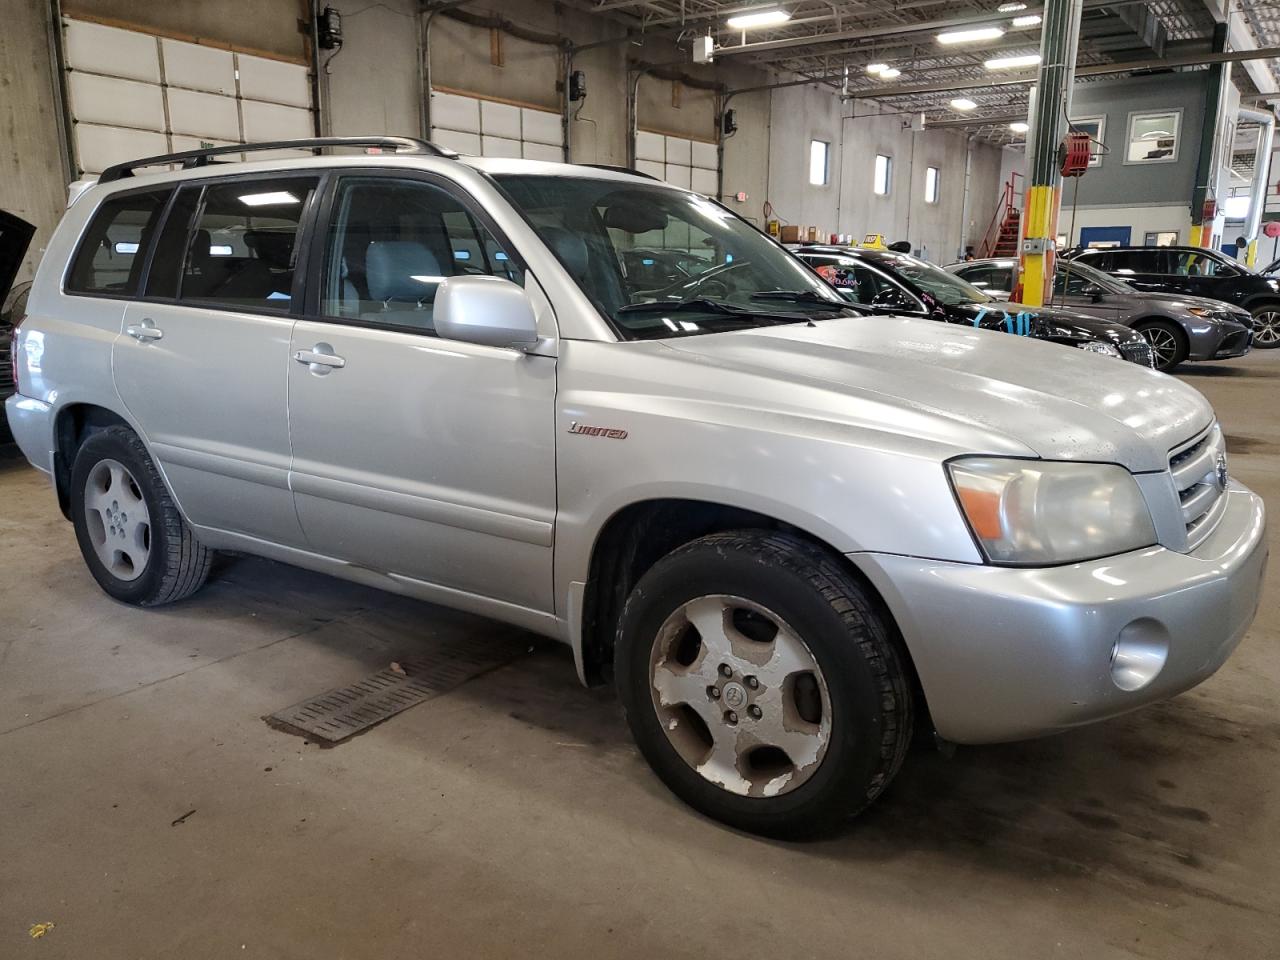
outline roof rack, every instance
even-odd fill
[[[99,183],[108,183],[132,176],[136,168],[166,164],[181,164],[185,170],[218,162],[212,158],[224,155],[290,149],[318,150],[328,147],[371,147],[391,149],[398,153],[430,155],[448,158],[457,158],[456,152],[424,140],[398,136],[355,137],[357,136],[301,139],[221,146],[148,157],[109,166],[99,177]]]
[[[614,164],[592,163],[580,164],[582,166],[627,174],[662,182],[659,178],[651,174],[621,165]]]

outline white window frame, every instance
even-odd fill
[[[933,166],[927,166],[925,171],[924,188],[924,199],[926,204],[935,205],[939,203],[940,195],[940,168]]]
[[[893,159],[891,155],[881,154],[876,154],[873,164],[873,193],[878,196],[890,196],[892,191],[893,175]],[[883,191],[880,183],[879,168],[881,159],[884,161],[884,176]]]
[[[1103,162],[1103,150],[1101,145],[1106,145],[1106,126],[1107,115],[1087,116],[1076,118],[1072,118],[1070,122],[1073,128],[1083,124],[1097,124],[1096,142],[1090,144],[1090,152],[1089,167],[1100,167]]]
[[[1128,165],[1140,165],[1170,163],[1176,163],[1179,157],[1183,128],[1183,107],[1165,109],[1129,112],[1127,120],[1123,156],[1123,164]],[[1129,156],[1130,149],[1133,139],[1134,121],[1167,116],[1174,117],[1175,123],[1173,151],[1169,156],[1157,158],[1132,160]]]
[[[815,138],[811,138],[809,142],[809,186],[827,186],[830,181],[830,141]],[[821,147],[821,180],[814,180],[816,155],[815,150]]]

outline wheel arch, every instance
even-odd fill
[[[818,536],[790,522],[754,510],[708,500],[677,498],[655,498],[633,502],[616,510],[601,527],[591,548],[579,633],[571,641],[578,644],[584,678],[591,684],[604,683],[611,673],[618,618],[628,595],[645,572],[672,550],[709,534],[744,529],[787,531],[824,551],[859,583],[882,618],[904,661],[919,708],[927,713],[920,682],[907,645],[885,599],[855,561]]]
[[[71,470],[77,450],[93,432],[115,426],[124,426],[136,434],[137,430],[124,417],[104,406],[86,402],[71,402],[61,407],[56,413],[54,423],[54,442],[53,475],[55,489],[60,509],[66,519],[70,520],[70,480]]]

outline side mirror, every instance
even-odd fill
[[[524,290],[510,280],[489,276],[459,276],[445,279],[439,286],[434,299],[433,322],[437,335],[444,338],[498,347],[524,348],[536,344],[538,339],[536,320],[533,304]]]

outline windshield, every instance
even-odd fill
[[[499,175],[494,178],[581,288],[624,339],[649,339],[692,335],[844,315],[853,312],[834,290],[763,234],[723,207],[703,197],[663,185],[604,179],[534,175]]]
[[[994,302],[992,298],[965,280],[934,265],[908,255],[897,255],[891,257],[877,258],[873,261],[900,275],[944,304],[953,306],[970,303],[985,303]]]
[[[1067,292],[1074,292],[1080,284],[1066,279],[1079,277],[1086,284],[1093,284],[1107,292],[1119,294],[1132,294],[1136,291],[1125,282],[1116,279],[1098,269],[1078,261],[1067,261],[1058,265],[1058,272],[1062,278],[1059,282],[1068,282]]]

